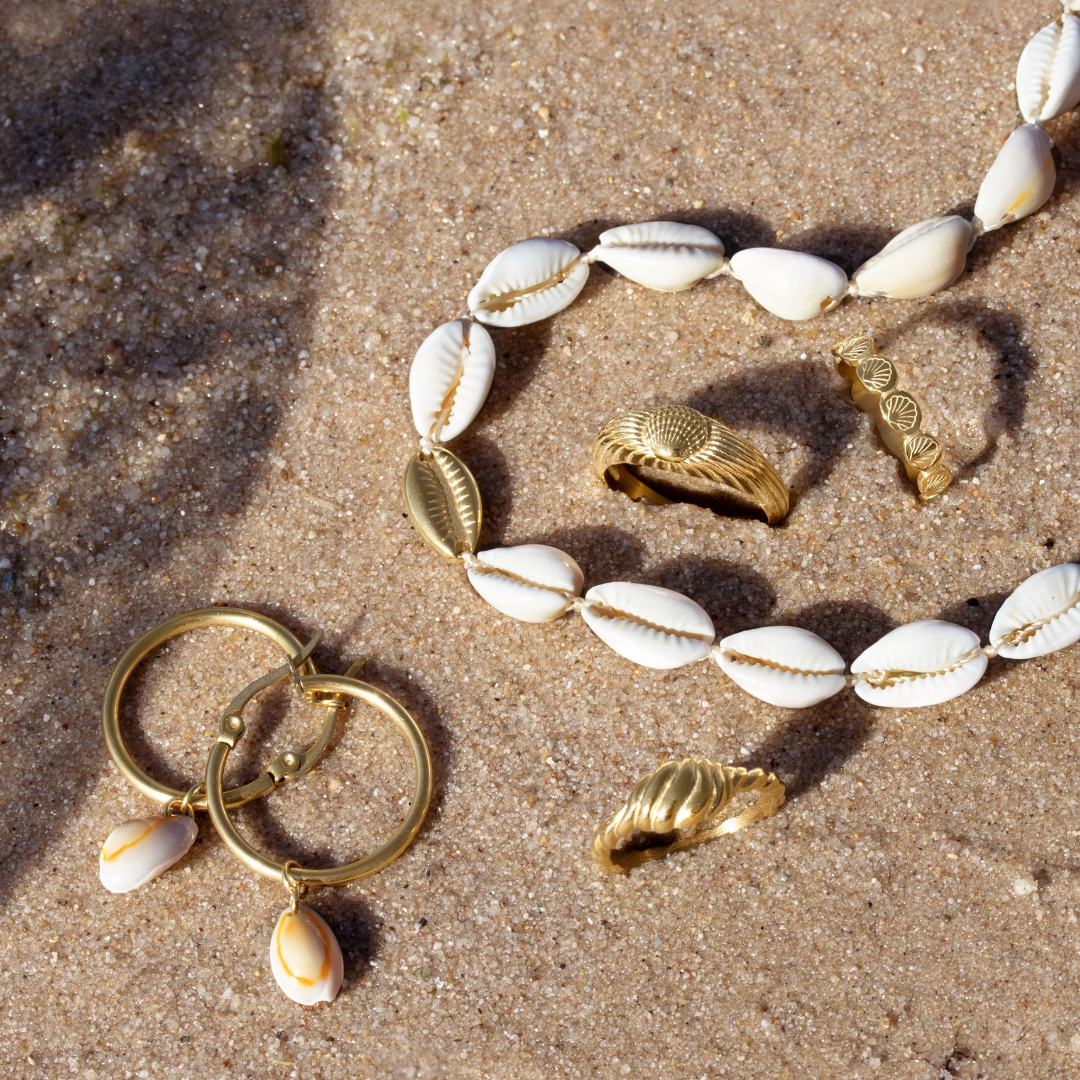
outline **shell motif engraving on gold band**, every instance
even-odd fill
[[[786,786],[773,774],[763,770],[721,765],[704,759],[687,758],[680,761],[669,761],[637,782],[625,804],[604,823],[595,827],[591,851],[594,860],[604,872],[626,872],[643,864],[717,836],[732,833],[775,814],[784,801]],[[739,814],[713,825],[737,794],[760,792],[757,800]],[[647,840],[668,836],[668,842],[645,848],[619,848],[620,844],[633,841],[635,834]]]
[[[451,452],[439,445],[428,451],[421,450],[411,458],[406,468],[403,483],[404,504],[410,520],[423,539],[435,550],[449,559],[458,559],[464,552],[474,553],[479,542],[482,519],[482,502],[476,481],[467,466]]]
[[[760,508],[771,525],[781,520],[789,510],[789,493],[779,473],[750,442],[716,420],[686,406],[663,406],[639,409],[613,418],[604,425],[593,444],[593,472],[610,486],[635,499],[645,498],[658,505],[676,501],[693,502],[715,510],[730,502]]]
[[[894,364],[885,357],[875,355],[873,339],[865,335],[857,335],[834,344],[831,351],[836,358],[837,371],[851,384],[851,396],[856,405],[874,419],[879,434],[887,449],[902,462],[909,480],[917,485],[921,498],[926,501],[942,494],[952,484],[952,472],[941,463],[941,448],[938,440],[921,429],[922,410],[916,398],[907,391],[897,388],[898,373]]]

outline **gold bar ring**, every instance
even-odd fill
[[[155,648],[171,638],[191,630],[213,626],[229,626],[254,632],[271,639],[289,659],[288,668],[297,677],[316,673],[308,655],[321,637],[320,633],[306,649],[285,627],[264,615],[244,609],[222,607],[200,609],[180,614],[161,623],[137,639],[120,659],[107,685],[102,705],[102,726],[104,738],[111,757],[124,778],[143,794],[169,810],[182,805],[183,809],[206,810],[206,796],[173,789],[152,779],[133,761],[120,733],[120,702],[126,683],[140,662]],[[262,797],[283,781],[303,775],[316,763],[332,737],[340,701],[316,702],[328,706],[320,733],[305,752],[290,751],[279,755],[256,781],[224,793],[229,807],[236,807]]]
[[[623,807],[602,824],[596,826],[591,851],[592,857],[604,872],[624,872],[718,836],[733,833],[775,814],[785,799],[785,785],[772,773],[763,770],[721,765],[704,759],[687,758],[668,762],[638,781]],[[705,828],[723,812],[736,795],[755,791],[761,793],[756,801],[738,815],[728,818],[718,825]],[[618,845],[638,834],[649,839],[681,832],[673,841],[651,847],[618,849]]]
[[[952,484],[953,474],[941,461],[942,452],[939,440],[922,429],[923,411],[919,402],[910,392],[897,388],[898,372],[891,360],[875,354],[875,342],[867,335],[856,335],[834,344],[831,350],[836,360],[837,371],[851,384],[851,396],[856,405],[873,419],[880,438],[889,451],[903,464],[908,479],[917,485],[922,501],[928,501],[942,494]]]
[[[784,519],[789,509],[789,493],[780,475],[754,445],[722,423],[686,406],[664,406],[639,409],[616,417],[605,424],[593,444],[593,471],[610,486],[636,500],[644,497],[654,503],[691,502],[716,511],[725,501],[751,505],[763,511],[770,525]]]

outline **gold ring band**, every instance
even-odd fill
[[[910,392],[897,388],[898,372],[891,360],[875,354],[874,340],[866,335],[857,335],[834,344],[831,349],[836,361],[837,371],[851,384],[851,396],[856,405],[873,419],[880,438],[889,451],[903,464],[908,479],[917,485],[922,501],[928,501],[942,494],[952,484],[952,472],[941,463],[942,452],[939,439],[921,429],[923,416],[921,404]]]
[[[753,506],[763,511],[770,525],[782,520],[789,510],[789,493],[780,475],[754,445],[722,423],[686,406],[664,406],[639,409],[616,417],[605,424],[593,444],[592,463],[597,476],[635,500],[643,497],[654,503],[693,502],[715,510],[717,502],[732,501]]]
[[[774,774],[763,770],[721,765],[704,759],[687,758],[668,762],[638,781],[624,805],[603,824],[596,826],[591,851],[593,858],[605,872],[627,872],[643,864],[718,836],[732,833],[775,814],[785,799],[785,786]],[[761,793],[756,801],[738,815],[728,818],[718,825],[706,828],[728,805],[735,795],[754,791]],[[677,833],[684,834],[669,843],[642,849],[626,848],[618,851],[618,845],[638,833],[651,836]]]
[[[326,869],[308,869],[292,861],[276,862],[257,851],[242,837],[229,817],[222,787],[222,779],[228,755],[244,732],[243,709],[258,692],[276,680],[293,674],[290,665],[286,664],[251,684],[234,699],[222,715],[217,740],[210,751],[205,780],[210,817],[219,834],[232,853],[252,870],[272,879],[290,882],[290,890],[307,885],[342,885],[376,873],[402,854],[418,833],[429,805],[432,791],[432,765],[426,740],[411,714],[393,698],[373,686],[351,677],[360,664],[353,666],[347,675],[304,675],[300,680],[305,694],[326,693],[359,699],[390,717],[405,737],[413,754],[416,771],[416,790],[406,817],[389,841],[373,854],[337,867]]]
[[[142,794],[168,808],[178,805],[184,809],[203,810],[207,808],[206,796],[194,794],[201,784],[187,792],[171,788],[152,779],[134,763],[124,743],[120,731],[120,702],[126,683],[137,666],[152,650],[169,639],[190,630],[214,626],[230,626],[251,631],[269,638],[291,659],[304,658],[297,670],[311,676],[316,672],[303,646],[287,629],[268,617],[243,609],[222,607],[198,609],[174,616],[150,630],[133,643],[117,664],[106,688],[102,709],[102,729],[107,748],[121,774]],[[319,735],[304,754],[286,753],[279,756],[256,781],[226,792],[224,797],[230,807],[239,806],[264,796],[285,778],[302,774],[314,765],[332,737],[335,725],[336,709],[330,706]],[[302,759],[303,768],[288,768],[289,761]]]

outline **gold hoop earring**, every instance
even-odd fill
[[[319,633],[306,648],[285,628],[264,615],[238,608],[209,608],[185,612],[161,623],[137,639],[118,662],[106,688],[102,710],[102,728],[106,746],[121,775],[138,790],[161,807],[159,814],[130,820],[111,832],[99,854],[99,876],[104,887],[115,894],[130,891],[156,878],[185,855],[198,835],[194,812],[208,808],[202,781],[184,793],[153,780],[133,761],[120,733],[120,703],[125,686],[137,666],[155,647],[186,631],[214,626],[230,626],[252,631],[270,639],[288,656],[288,669],[297,678],[316,673],[309,656],[322,637]],[[295,779],[310,770],[324,751],[334,731],[338,703],[330,701],[320,734],[306,751],[281,753],[257,780],[224,794],[229,806],[238,806],[262,797],[285,780]]]
[[[228,756],[244,732],[243,708],[261,689],[291,673],[288,664],[252,683],[234,699],[221,717],[217,739],[210,751],[206,772],[206,797],[211,818],[224,843],[239,860],[256,872],[283,883],[290,894],[289,907],[279,915],[270,943],[270,967],[279,986],[290,999],[305,1006],[335,999],[343,977],[343,962],[336,936],[320,915],[298,902],[311,885],[340,886],[377,873],[401,855],[418,833],[431,800],[432,768],[428,745],[414,718],[396,700],[375,687],[351,677],[360,665],[354,665],[346,676],[306,675],[298,679],[303,692],[357,698],[387,715],[407,739],[416,767],[416,791],[405,819],[387,843],[373,854],[337,867],[325,869],[306,868],[289,859],[279,863],[256,850],[240,834],[229,817],[222,779]]]

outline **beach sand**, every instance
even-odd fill
[[[846,693],[799,713],[753,700],[707,662],[664,673],[636,667],[605,647],[575,614],[543,627],[516,623],[485,605],[459,568],[427,549],[402,512],[401,474],[416,445],[407,392],[410,358],[434,326],[465,313],[465,297],[489,260],[513,241],[544,234],[590,247],[605,227],[655,218],[704,224],[734,248],[789,245],[855,268],[911,223],[971,207],[984,174],[1018,119],[1013,84],[1020,49],[1058,10],[1056,3],[939,5],[539,2],[378,7],[368,3],[8,2],[2,11],[0,142],[0,576],[1,900],[0,1059],[9,1078],[634,1078],[1067,1078],[1080,1074],[1076,650],[1023,662],[995,659],[972,692],[938,707],[889,712]],[[484,499],[484,544],[553,543],[579,560],[588,587],[617,578],[675,588],[701,603],[722,635],[781,622],[817,631],[850,661],[890,628],[918,619],[947,619],[986,635],[998,605],[1030,573],[1077,557],[1078,113],[1048,124],[1060,155],[1057,188],[1041,213],[978,240],[956,285],[922,301],[850,301],[810,323],[781,322],[724,276],[675,295],[648,291],[596,265],[574,305],[537,325],[493,331],[499,362],[489,403],[452,448],[474,472]],[[287,893],[236,862],[201,815],[199,841],[180,864],[138,892],[110,896],[98,883],[98,850],[113,827],[155,809],[123,781],[103,746],[99,708],[109,673],[130,641],[168,616],[208,604],[248,607],[276,618],[304,641],[324,630],[315,663],[337,673],[366,653],[364,676],[413,712],[431,744],[437,786],[425,827],[402,858],[374,878],[310,897],[343,945],[346,978],[336,1002],[304,1010],[279,993],[269,972],[268,940]],[[631,407],[689,403],[752,439],[793,490],[783,524],[631,502],[590,475],[590,445],[602,422]],[[412,793],[407,747],[377,713],[353,707],[314,772],[234,815],[246,837],[273,857],[327,866],[375,850],[396,826]],[[661,761],[689,756],[775,770],[789,794],[775,818],[620,877],[600,877],[588,856],[592,832]],[[123,733],[141,766],[180,790],[199,782],[220,711],[245,684],[282,661],[274,647],[244,632],[204,631],[178,639],[140,669],[125,698]],[[958,477],[946,497],[923,505],[834,372],[828,346],[863,331],[897,364]],[[322,719],[284,682],[252,706],[228,776],[251,781],[278,752],[305,747]]]

